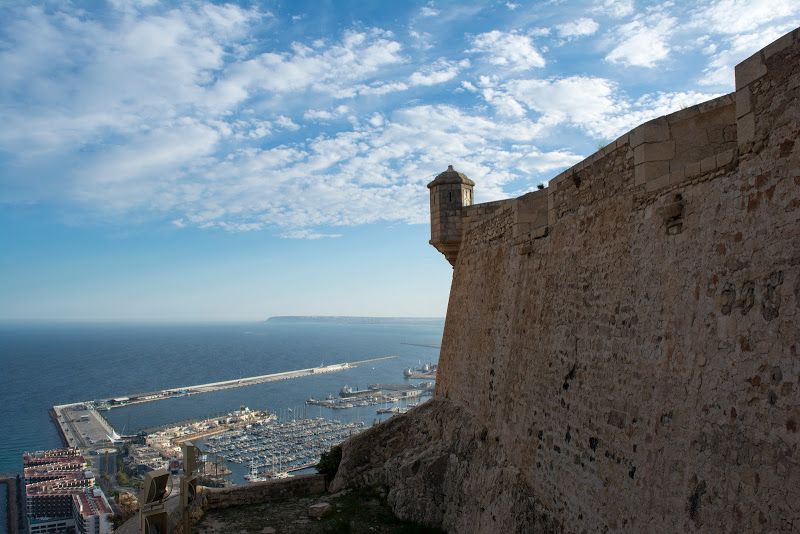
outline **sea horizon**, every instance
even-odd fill
[[[251,376],[390,355],[398,358],[340,372],[155,402],[113,410],[107,414],[114,427],[143,428],[216,414],[247,405],[255,409],[279,410],[304,405],[305,398],[337,392],[344,385],[364,385],[377,382],[403,382],[402,369],[423,362],[437,362],[444,320],[436,318],[383,318],[376,322],[354,321],[302,316],[303,320],[271,321],[151,323],[111,321],[91,322],[0,321],[0,366],[5,370],[0,400],[0,420],[12,430],[0,446],[0,472],[20,472],[20,455],[27,450],[38,450],[61,446],[61,438],[47,411],[54,405]],[[363,409],[359,416],[368,420],[374,415]]]

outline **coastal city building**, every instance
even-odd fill
[[[102,490],[96,487],[94,476],[88,464],[77,448],[61,448],[51,450],[27,452],[22,455],[24,481],[25,485],[25,509],[30,534],[75,532],[79,534],[104,534],[112,532],[111,518],[113,512]]]

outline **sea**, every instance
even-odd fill
[[[135,405],[103,412],[120,435],[178,422],[226,413],[243,406],[275,412],[282,419],[319,416],[344,420],[362,420],[368,426],[381,419],[374,407],[335,410],[305,405],[306,399],[336,395],[344,385],[360,388],[376,383],[404,383],[403,369],[427,363],[437,363],[444,322],[442,318],[381,318],[281,317],[262,322],[211,324],[23,323],[0,323],[0,423],[3,427],[0,442],[0,473],[19,473],[23,451],[59,447],[63,443],[48,411],[53,405],[120,396],[344,362],[388,356],[396,356],[339,372],[291,379]],[[5,525],[5,492],[0,488],[1,506],[0,533]]]

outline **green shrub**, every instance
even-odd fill
[[[127,486],[131,483],[128,477],[124,472],[120,471],[118,471],[116,475],[116,478],[119,485],[123,486]]]
[[[323,452],[319,462],[316,466],[317,471],[325,476],[328,481],[332,480],[336,475],[342,456],[342,451],[341,446],[335,445],[327,452]]]

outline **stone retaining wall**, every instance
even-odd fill
[[[294,476],[286,479],[258,482],[227,488],[203,488],[202,492],[205,510],[260,503],[289,498],[321,494],[326,491],[325,476],[320,474]]]

